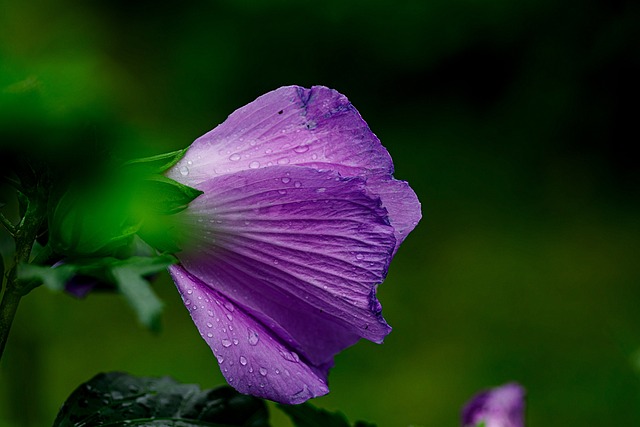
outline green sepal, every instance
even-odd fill
[[[295,427],[352,427],[345,415],[340,412],[331,412],[324,409],[315,407],[306,401],[305,403],[298,405],[288,405],[278,404],[277,407],[287,414]],[[359,421],[354,424],[354,427],[375,427],[375,425],[367,422]]]
[[[82,189],[76,188],[69,189],[50,210],[49,217],[49,244],[57,254],[73,257],[86,257],[109,256],[113,254],[122,247],[129,245],[141,225],[131,214],[131,204],[132,196],[129,190],[121,187],[105,185]]]
[[[169,377],[157,378],[137,377],[124,373],[112,372],[98,374],[89,381],[79,386],[64,403],[54,422],[53,427],[92,427],[115,426],[176,427],[269,427],[267,406],[264,401],[254,397],[241,394],[226,385],[213,389],[202,390],[196,385],[179,383]]]
[[[179,243],[180,237],[184,232],[180,223],[175,219],[174,215],[186,209],[190,203],[203,192],[185,185],[166,177],[159,175],[155,175],[146,179],[141,186],[137,200],[136,216],[142,225],[137,232],[140,237],[153,247],[162,252],[173,253],[179,252],[181,248]]]
[[[188,148],[171,152],[148,157],[133,159],[128,161],[123,164],[124,167],[132,167],[144,169],[145,173],[156,174],[161,174],[176,164],[185,154]]]
[[[172,215],[186,209],[190,202],[203,193],[202,191],[193,188],[161,175],[152,175],[146,179],[141,183],[140,194],[140,208],[151,214]]]

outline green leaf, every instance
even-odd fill
[[[86,383],[78,387],[64,403],[54,422],[53,427],[98,427],[115,426],[192,427],[221,427],[225,426],[254,427],[268,427],[268,414],[266,405],[262,400],[241,394],[227,386],[201,391],[198,386],[181,384],[168,377],[158,378],[136,377],[123,373],[113,372],[99,374]]]
[[[143,168],[147,173],[160,174],[164,172],[176,164],[184,155],[189,148],[185,148],[185,149],[153,156],[143,158],[133,159],[125,162],[123,166],[133,166]]]
[[[51,290],[58,291],[64,290],[65,285],[73,276],[77,271],[77,266],[71,265],[62,265],[58,267],[52,267],[29,264],[22,264],[17,267],[18,278],[22,280],[32,280],[38,283],[42,283]]]
[[[298,405],[288,405],[278,404],[277,406],[289,416],[295,427],[352,427],[345,416],[340,412],[330,412],[324,409],[315,407],[308,402]],[[355,423],[355,427],[374,427],[376,425],[360,421]]]
[[[163,304],[153,291],[149,283],[144,277],[157,273],[177,261],[171,255],[163,255],[155,257],[132,257],[126,260],[115,263],[111,268],[111,276],[118,289],[124,296],[137,315],[139,321],[144,325],[154,331],[159,331],[160,327],[160,316],[163,308]]]

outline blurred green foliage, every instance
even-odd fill
[[[463,402],[479,389],[514,380],[527,387],[529,425],[639,425],[639,380],[635,366],[640,345],[640,285],[639,170],[627,147],[637,138],[632,90],[640,67],[637,35],[640,10],[632,1],[501,1],[441,0],[292,2],[247,0],[164,2],[6,0],[0,4],[0,167],[11,167],[26,154],[41,153],[47,160],[65,152],[68,143],[80,152],[66,167],[90,173],[106,155],[124,159],[179,149],[223,120],[227,114],[265,92],[285,84],[328,85],[347,95],[391,152],[398,178],[409,181],[423,203],[424,220],[401,248],[379,293],[385,316],[395,329],[382,347],[364,342],[339,355],[330,378],[331,393],[313,403],[383,426],[456,426]],[[0,425],[13,427],[50,425],[60,405],[76,386],[100,371],[123,370],[140,375],[174,375],[178,380],[211,388],[224,380],[166,275],[154,286],[166,304],[163,333],[157,337],[140,328],[120,297],[94,294],[81,302],[40,287],[22,301],[0,370]],[[0,233],[0,248],[10,248],[8,237]]]

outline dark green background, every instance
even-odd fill
[[[514,380],[528,388],[527,417],[529,426],[640,426],[640,311],[638,161],[625,147],[637,144],[637,98],[631,92],[639,74],[638,35],[640,9],[630,1],[522,0],[344,1],[303,2],[246,0],[169,2],[110,0],[87,2],[69,0],[0,2],[0,76],[3,87],[26,79],[42,86],[43,99],[37,108],[19,114],[50,123],[34,132],[39,143],[64,141],[69,129],[89,130],[74,136],[91,146],[108,144],[114,152],[144,155],[182,148],[258,95],[283,85],[329,85],[348,96],[393,156],[398,178],[409,181],[422,202],[424,219],[399,251],[379,294],[393,331],[382,347],[364,342],[340,354],[330,376],[331,393],[313,403],[386,426],[457,426],[461,406],[476,390]],[[163,332],[156,337],[139,326],[121,297],[95,294],[83,302],[39,288],[23,300],[0,370],[0,426],[49,426],[65,397],[80,383],[100,371],[123,370],[142,375],[164,375],[210,387],[223,382],[213,355],[199,336],[168,277],[164,274],[155,287],[166,303]],[[288,425],[279,415],[274,424]]]

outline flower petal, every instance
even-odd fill
[[[484,422],[486,427],[524,427],[524,399],[525,391],[523,387],[515,383],[510,383],[480,393],[474,396],[464,407],[462,413],[462,427],[475,427],[479,422]]]
[[[406,182],[392,179],[393,165],[389,154],[355,108],[344,95],[326,87],[318,86],[307,89],[297,86],[286,86],[268,93],[232,113],[225,122],[195,141],[181,160],[167,173],[169,177],[187,185],[200,189],[201,184],[212,177],[244,170],[279,165],[302,165],[321,170],[334,170],[347,177],[361,176],[370,180],[369,188],[379,196],[388,212],[391,224],[396,230],[396,249],[421,218],[420,204],[415,194]]]
[[[218,174],[226,174],[248,169],[290,164],[309,166],[318,169],[329,169],[337,171],[346,176],[363,176],[377,172],[392,174],[393,166],[389,154],[345,96],[326,87],[315,86],[310,89],[294,86],[286,86],[268,93],[232,113],[226,121],[195,141],[181,160],[168,172],[168,176],[189,186],[200,188],[199,184]]]
[[[395,244],[394,232],[378,199],[367,191],[363,179],[345,178],[334,172],[294,166],[282,166],[241,172],[211,179],[200,186],[206,192],[193,201],[187,210],[178,215],[193,230],[185,235],[185,241],[192,243],[176,256],[187,271],[249,312],[274,331],[297,352],[315,366],[331,365],[335,354],[363,337],[379,343],[391,331],[381,314],[381,307],[376,298],[376,286],[384,280]]]
[[[189,312],[201,335],[211,348],[219,363],[222,372],[228,383],[241,392],[288,404],[296,404],[327,393],[326,374],[320,369],[309,364],[294,352],[276,335],[241,307],[236,307],[224,296],[197,278],[191,275],[182,266],[171,266],[169,269]]]

